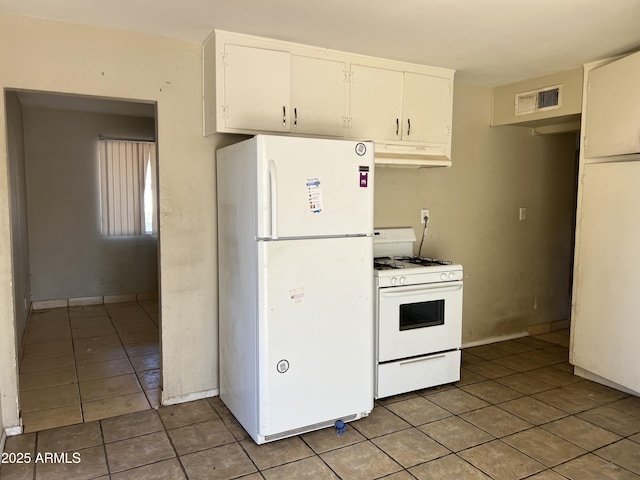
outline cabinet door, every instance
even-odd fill
[[[408,141],[445,144],[449,142],[452,116],[452,88],[450,79],[420,74],[405,72],[403,88],[403,105],[402,109],[403,115],[402,139]]]
[[[340,137],[344,136],[343,122],[345,115],[345,95],[346,83],[344,78],[345,63],[317,58],[291,55],[291,111],[290,132],[295,133],[321,135]]]
[[[640,53],[636,53],[593,70],[589,73],[586,108],[585,133],[586,138],[585,157],[590,158],[637,153],[640,152],[640,87]]]
[[[351,65],[350,115],[350,123],[349,136],[353,138],[359,138],[371,140],[399,140],[401,136],[402,92],[403,72],[358,65]]]
[[[225,48],[224,65],[224,97],[222,107],[225,113],[225,127],[229,129],[238,129],[262,131],[288,131],[290,115],[289,107],[290,91],[290,54],[286,52],[227,44]]]

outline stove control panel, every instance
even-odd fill
[[[397,270],[390,270],[374,271],[378,288],[406,286],[425,284],[445,283],[457,281],[461,281],[463,277],[462,267],[458,265],[454,265],[452,270],[443,266],[420,269],[422,271],[411,270],[410,273],[404,272],[400,275]]]

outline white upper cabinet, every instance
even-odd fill
[[[242,46],[225,44],[223,59],[224,93],[220,107],[221,123],[219,131],[231,131],[237,129],[264,131],[285,132],[289,131],[290,107],[290,55],[285,52]]]
[[[405,72],[403,87],[403,140],[415,142],[438,144],[448,144],[451,140],[452,105],[452,79],[427,75]]]
[[[585,114],[585,159],[640,153],[640,52],[639,52],[594,69],[588,72]]]
[[[303,134],[339,137],[344,136],[345,116],[345,96],[347,92],[347,85],[345,81],[345,64],[342,62],[297,55],[291,55],[291,116],[290,132]]]
[[[401,140],[402,106],[402,85],[403,73],[400,71],[357,65],[351,65],[350,120],[349,137],[373,140]]]
[[[376,163],[389,165],[450,166],[452,108],[453,70],[406,63],[216,30],[203,44],[203,106],[204,134],[225,133],[255,134],[265,132],[375,141]]]

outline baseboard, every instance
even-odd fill
[[[60,308],[78,306],[82,306],[129,302],[140,300],[151,300],[159,298],[157,292],[148,292],[146,293],[140,293],[113,295],[85,297],[70,298],[39,301],[32,302],[31,307],[32,310],[41,310],[55,308]]]
[[[510,340],[524,337],[529,335],[528,331],[504,336],[495,337],[491,337],[486,339],[470,342],[463,343],[461,348],[468,348],[478,346],[485,345],[498,342]]]
[[[206,398],[217,396],[219,395],[219,388],[188,394],[169,397],[165,397],[163,391],[163,395],[161,399],[161,404],[164,406],[177,404],[189,402]]]

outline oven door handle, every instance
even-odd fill
[[[403,361],[399,363],[400,366],[417,363],[424,362],[435,359],[442,358],[446,357],[446,354],[440,354],[436,355],[414,359]]]
[[[452,282],[445,285],[437,284],[439,286],[430,286],[429,284],[425,284],[417,286],[401,287],[392,287],[387,289],[383,289],[380,291],[380,295],[386,297],[396,297],[409,295],[428,294],[440,292],[451,292],[461,290],[463,286],[463,282],[459,281],[460,282]]]

